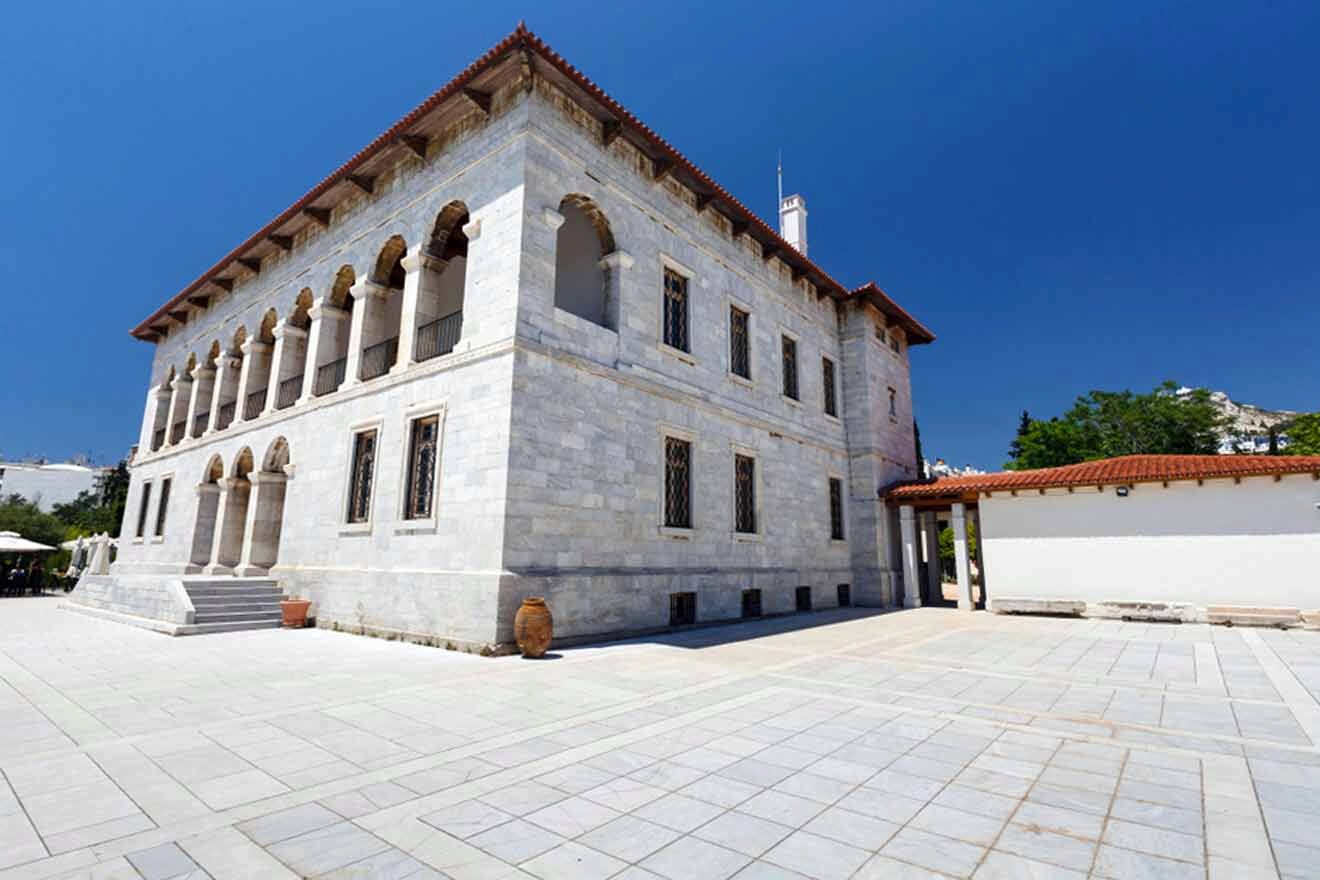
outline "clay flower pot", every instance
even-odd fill
[[[516,615],[514,625],[515,640],[525,658],[538,658],[544,655],[551,643],[553,636],[553,619],[549,608],[542,597],[531,597],[524,599]]]
[[[282,599],[280,603],[282,615],[282,625],[286,628],[303,628],[306,624],[306,619],[311,604],[310,600],[298,599]]]

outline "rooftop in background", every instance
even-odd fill
[[[231,252],[151,314],[130,332],[139,339],[154,342],[167,327],[188,321],[185,303],[202,303],[261,272],[262,258],[296,246],[295,237],[306,229],[330,224],[332,207],[354,195],[372,192],[374,178],[420,148],[443,123],[445,113],[477,103],[489,112],[491,93],[524,67],[552,81],[601,124],[603,145],[623,137],[651,160],[655,178],[672,177],[693,192],[698,211],[714,210],[733,222],[735,238],[745,234],[760,243],[763,259],[780,259],[793,269],[794,279],[805,278],[821,292],[838,300],[865,299],[902,328],[910,345],[933,342],[934,334],[895,302],[873,281],[852,289],[840,284],[668,143],[520,23],[516,29]]]
[[[1320,480],[1320,456],[1214,455],[1132,455],[1086,462],[1060,467],[943,478],[928,482],[903,484],[890,488],[884,495],[890,500],[963,497],[998,491],[1040,490],[1056,488],[1301,474],[1310,473]]]

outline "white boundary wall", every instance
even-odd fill
[[[1126,498],[1117,496],[1115,487],[1037,492],[997,493],[981,499],[982,547],[989,598],[1011,598],[1188,603],[1202,609],[1213,604],[1320,609],[1320,482],[1307,475],[1292,475],[1275,482],[1274,477],[1193,481],[1134,485]]]

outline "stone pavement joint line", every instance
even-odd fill
[[[260,631],[178,641],[59,611],[42,599],[5,600],[0,625],[0,878],[372,878],[695,880],[1068,877],[1308,878],[1320,862],[1313,829],[1320,823],[1320,753],[1309,716],[1320,659],[1320,634],[1256,634],[1205,627],[999,617],[933,609],[884,614],[840,610],[562,651],[552,661],[493,660],[321,631]],[[10,748],[36,738],[42,748]]]

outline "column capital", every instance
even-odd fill
[[[314,301],[313,305],[309,310],[309,318],[314,321],[327,320],[344,320],[350,316],[350,312],[346,309],[331,304],[328,300],[322,298]]]
[[[192,376],[185,372],[177,376],[174,381],[174,386],[183,385],[190,385],[193,381]]]
[[[273,335],[276,340],[287,337],[292,338],[304,338],[309,334],[306,329],[290,324],[286,320],[281,322],[273,329]]]
[[[215,374],[215,368],[204,363],[198,365],[192,370],[191,374],[192,380],[197,380]]]
[[[558,211],[549,207],[544,207],[542,214],[542,221],[553,230],[557,231],[562,226],[566,220],[565,216]]]
[[[197,495],[200,496],[219,494],[221,490],[220,486],[216,483],[205,483],[199,484],[195,487]]]
[[[463,233],[470,243],[480,237],[482,230],[482,220],[479,218],[474,218],[462,227]]]
[[[401,264],[407,273],[411,274],[423,269],[438,273],[444,271],[449,261],[434,255],[424,249],[423,245],[417,245],[414,249],[410,249],[406,256],[401,260]]]
[[[253,353],[264,353],[270,351],[272,347],[272,344],[255,339],[250,339],[241,344],[240,349],[245,357]]]
[[[382,300],[386,299],[396,290],[368,279],[362,279],[355,283],[350,290],[356,301],[367,296],[372,296]]]
[[[914,509],[912,505],[903,505],[899,507],[900,519],[906,521],[912,521],[914,517]]]
[[[254,485],[273,484],[280,484],[287,482],[287,476],[283,473],[259,471],[253,471],[248,476],[248,481]]]
[[[170,384],[166,382],[162,383],[152,388],[151,393],[155,395],[158,400],[168,400],[172,392]]]
[[[249,479],[237,477],[227,477],[218,481],[218,485],[220,489],[226,492],[230,492],[240,488],[249,484]]]
[[[217,369],[232,369],[237,368],[241,365],[242,357],[231,352],[224,352],[216,358],[216,363]]]
[[[600,258],[599,265],[604,268],[628,270],[635,264],[635,259],[625,251],[617,250]]]

